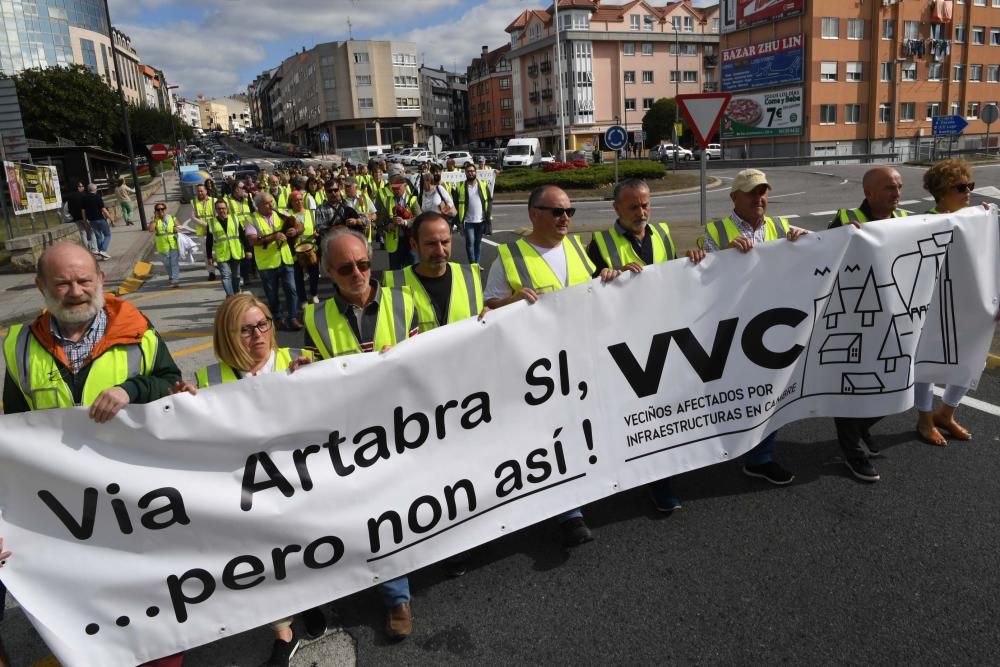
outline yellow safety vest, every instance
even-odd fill
[[[397,251],[399,246],[400,232],[398,228],[386,231],[385,236],[385,250],[389,253],[393,253]],[[406,207],[412,214],[417,204],[417,196],[408,193],[404,195],[404,201]],[[394,193],[390,191],[391,196],[387,201],[389,219],[395,217],[395,208],[397,201]]]
[[[279,268],[282,264],[293,265],[293,259],[288,243],[284,242],[271,242],[264,246],[254,246],[254,257],[258,269],[266,270]],[[261,238],[275,232],[275,228],[262,216],[258,213],[253,213],[254,224]]]
[[[860,208],[852,209],[840,209],[838,212],[838,218],[841,225],[848,224],[854,221],[861,223],[865,223],[870,221]],[[907,212],[895,208],[892,213],[892,218],[907,217]]]
[[[706,231],[718,248],[725,249],[731,241],[742,236],[731,216],[723,219],[710,220],[706,226]],[[789,224],[785,218],[777,218],[777,223],[772,217],[764,217],[765,229],[765,241],[772,241],[784,237],[789,232]],[[778,231],[779,225],[781,230],[780,235]]]
[[[562,239],[562,247],[566,256],[567,272],[567,285],[562,285],[549,266],[537,251],[525,239],[520,239],[516,242],[502,245],[497,248],[508,283],[515,294],[525,287],[538,291],[553,291],[589,281],[596,268],[586,253],[578,237],[570,235]]]
[[[249,198],[245,196],[242,201],[238,202],[231,197],[227,197],[227,202],[230,216],[235,217],[241,228],[245,229],[247,222],[250,217],[251,213]]]
[[[454,184],[453,193],[453,198],[456,208],[456,220],[464,223],[467,206],[467,181]],[[485,181],[477,180],[480,196],[484,221],[490,219],[492,202],[490,196],[488,187]]]
[[[614,227],[608,230],[595,232],[594,238],[601,256],[607,266],[614,269],[620,269],[627,264],[634,263],[645,266],[645,263],[634,250],[631,242]],[[676,258],[675,246],[666,223],[647,223],[646,232],[651,235],[653,254],[653,264],[672,260]]]
[[[195,375],[198,388],[203,388],[235,381],[242,379],[243,373],[237,371],[224,362],[220,362],[198,370]],[[275,372],[286,371],[294,359],[303,356],[312,359],[312,353],[298,348],[277,348],[275,362]]]
[[[213,255],[216,261],[225,262],[232,259],[241,260],[245,257],[245,251],[239,235],[239,224],[231,214],[227,219],[225,228],[215,215],[208,220],[213,239]]]
[[[178,245],[175,218],[171,215],[167,215],[164,219],[154,220],[155,242],[156,252],[160,254],[168,254],[170,250],[178,250]]]
[[[305,208],[301,214],[293,211],[290,213],[296,216],[299,221],[303,223],[303,232],[300,236],[296,238],[295,244],[296,246],[307,243],[314,245],[316,241],[315,234],[314,218],[312,210]]]
[[[76,404],[71,390],[62,377],[59,364],[51,353],[31,334],[30,327],[19,323],[11,328],[3,344],[4,355],[10,377],[17,383],[31,410],[51,409],[72,407]],[[104,390],[120,385],[128,379],[140,375],[148,375],[154,367],[159,343],[154,330],[149,328],[137,344],[113,346],[91,362],[80,405],[89,406]]]
[[[451,287],[446,325],[476,315],[483,310],[483,297],[479,265],[470,265],[451,262],[447,265],[451,268]],[[419,321],[418,326],[422,333],[438,327],[437,315],[429,295],[414,270],[413,266],[400,270],[384,272],[383,285],[387,288],[403,285],[409,287],[415,302]]]
[[[362,351],[361,345],[344,315],[339,311],[336,300],[332,298],[318,306],[311,304],[307,305],[304,314],[305,325],[311,339],[316,345],[322,359],[358,353]],[[407,338],[412,327],[412,322],[414,303],[411,292],[405,287],[386,288],[381,289],[376,329],[373,342],[374,350],[378,351],[387,345],[394,345]]]
[[[215,200],[211,197],[207,197],[204,202],[197,200],[194,201],[195,213],[198,218],[207,223],[214,217],[214,210]],[[195,231],[197,235],[205,235],[206,229],[198,225]]]

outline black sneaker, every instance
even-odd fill
[[[672,487],[668,478],[647,485],[655,508],[659,512],[667,514],[681,508],[681,502],[674,494]]]
[[[582,517],[575,517],[560,523],[560,528],[562,532],[564,545],[569,547],[578,546],[593,540],[592,534]]]
[[[876,482],[880,480],[880,476],[871,464],[868,459],[863,458],[844,459],[845,464],[849,469],[854,477],[860,480],[872,483]]]
[[[320,607],[316,607],[303,612],[301,616],[303,620],[306,636],[310,640],[314,640],[323,636],[327,630],[327,622],[324,613]]]
[[[788,485],[794,481],[794,474],[773,461],[757,465],[746,465],[741,469],[746,476],[763,479],[775,485]]]
[[[454,578],[460,577],[466,574],[467,570],[467,565],[469,558],[469,552],[462,552],[443,560],[443,568],[447,576]]]
[[[867,450],[870,457],[878,457],[881,455],[879,449],[875,446],[872,438],[870,433],[866,432],[861,436],[862,442]]]
[[[268,660],[262,667],[289,667],[290,661],[298,649],[300,642],[299,638],[293,634],[292,640],[288,642],[278,639],[274,641],[271,654]]]

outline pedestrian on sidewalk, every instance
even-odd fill
[[[124,178],[119,178],[117,187],[115,192],[122,214],[123,220],[127,226],[135,225],[132,219],[132,213],[131,194],[135,193],[134,189],[126,185]]]
[[[96,252],[97,248],[94,238],[93,230],[87,221],[85,213],[83,209],[83,198],[86,194],[85,185],[82,181],[77,181],[72,191],[65,196],[65,201],[66,211],[78,228],[80,234],[81,244],[92,252]]]
[[[97,192],[97,187],[96,183],[90,183],[87,189],[87,193],[82,196],[82,206],[88,224],[95,236],[96,250],[91,249],[94,254],[102,259],[106,260],[112,257],[107,253],[111,240],[111,230],[108,221],[110,214],[105,205],[103,198]]]
[[[154,207],[154,219],[153,224],[149,226],[149,232],[155,235],[155,242],[156,252],[160,254],[172,288],[178,288],[180,277],[180,258],[176,220],[174,216],[166,214],[166,206],[164,202],[157,202]]]

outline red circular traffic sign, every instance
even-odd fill
[[[168,156],[169,152],[166,146],[162,144],[157,144],[150,147],[150,154],[153,159],[159,161],[165,160]]]

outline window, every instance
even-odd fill
[[[861,104],[846,104],[844,107],[845,124],[857,124],[860,122],[861,110]]]
[[[990,42],[991,46],[1000,46],[1000,29],[996,28],[991,28],[990,35]]]
[[[889,82],[893,80],[893,62],[880,62],[880,81],[885,82]]]
[[[942,76],[943,68],[943,64],[938,62],[932,62],[928,64],[928,81],[940,81]]]
[[[392,53],[392,61],[393,65],[404,66],[416,66],[416,55],[407,53]]]
[[[683,77],[682,82],[687,83],[698,83],[698,71],[687,70],[683,72]]]
[[[836,124],[836,105],[832,104],[820,104],[820,124],[823,125]]]
[[[508,118],[503,118],[502,121],[502,127],[505,128],[511,128],[512,126],[512,119]]]
[[[654,53],[654,47],[653,43],[649,42],[645,42],[641,44],[642,50],[642,56],[652,56]]]
[[[623,42],[623,55],[635,55],[636,51],[635,44],[634,42]]]
[[[624,83],[635,83],[636,79],[634,70],[625,70],[624,73]]]
[[[940,115],[940,103],[928,103],[926,109],[926,119],[930,120],[935,117]]]
[[[648,110],[652,107],[654,102],[654,98],[650,97],[645,97],[647,98],[643,98],[643,110]]]
[[[950,115],[960,115],[960,102],[952,102],[950,106]]]
[[[964,73],[965,73],[963,64],[954,64],[953,67],[953,74],[952,81],[959,82],[964,80]]]
[[[501,101],[501,109],[506,109],[508,110],[512,108],[512,99],[510,98],[503,98]]]
[[[892,19],[883,19],[882,24],[882,40],[889,40],[894,39],[895,35],[895,24]]]
[[[418,88],[418,78],[415,76],[398,76],[394,76],[394,82],[396,87],[407,88]],[[370,86],[370,76],[369,78],[369,84]]]
[[[917,62],[903,62],[901,69],[902,75],[901,77],[902,81],[917,81]]]
[[[900,122],[911,122],[915,120],[915,102],[902,102],[900,105]]]
[[[863,79],[863,63],[859,61],[846,62],[846,81],[851,82],[861,82]]]
[[[500,79],[499,84],[499,88],[502,90],[506,90],[510,89],[510,77],[505,77]]]
[[[358,98],[358,105],[360,109],[371,109],[374,107],[373,102],[373,98]]]
[[[354,52],[354,62],[357,64],[369,64],[369,54],[366,52]]]
[[[670,83],[677,83],[679,79],[679,73],[677,70],[673,70],[671,71],[670,72]]]
[[[970,119],[974,119],[979,117],[980,103],[978,102],[969,102],[967,105],[967,110],[966,117]]]
[[[996,8],[999,7],[1000,7],[1000,0],[992,0],[992,7]]]
[[[919,21],[904,21],[904,31],[903,35],[904,39],[910,39],[912,40],[919,39]]]
[[[638,15],[632,15],[628,18],[630,18],[630,30],[635,31],[639,31],[640,27],[641,17]]]
[[[986,0],[974,0],[974,4],[978,6],[986,6]]]
[[[838,63],[836,62],[825,61],[821,63],[820,76],[820,82],[833,82],[837,81],[837,77]]]
[[[982,81],[982,69],[984,67],[980,64],[970,64],[969,67],[969,81],[973,81],[978,82]]]
[[[642,83],[646,84],[650,84],[654,82],[654,73],[652,70],[642,71]]]
[[[954,41],[960,44],[965,43],[966,39],[966,29],[965,25],[961,24],[956,24],[954,34]]]
[[[673,16],[671,20],[672,30],[673,31],[677,32],[681,31],[681,17],[677,16]]]
[[[371,86],[371,75],[356,75],[356,86]]]
[[[839,19],[835,17],[823,17],[821,20],[821,34],[823,39],[835,39],[839,38]]]
[[[994,83],[1000,83],[1000,65],[987,65],[987,82]]]
[[[635,98],[625,98],[625,111],[636,111],[636,102]]]
[[[396,105],[397,109],[419,109],[420,107],[419,99],[412,97],[396,97]]]
[[[655,18],[651,15],[644,15],[643,18],[643,31],[653,31],[655,23]]]
[[[887,123],[892,122],[892,112],[891,107],[887,104],[883,103],[879,105],[879,123]]]
[[[592,87],[592,72],[578,71],[576,73],[576,85],[579,87]]]
[[[972,43],[975,45],[981,45],[985,44],[985,27],[981,26],[973,26],[972,31]]]
[[[689,16],[683,16],[683,30],[686,32],[694,32],[693,21],[693,17]]]
[[[720,23],[719,18],[713,18],[711,24],[711,33],[719,33]],[[1000,0],[994,0],[994,2],[1000,2]]]
[[[668,49],[669,55],[674,56],[678,55],[685,56],[698,56],[698,45],[685,43],[683,44],[670,43]]]
[[[864,19],[848,19],[847,30],[847,39],[854,40],[860,40],[864,39]]]

